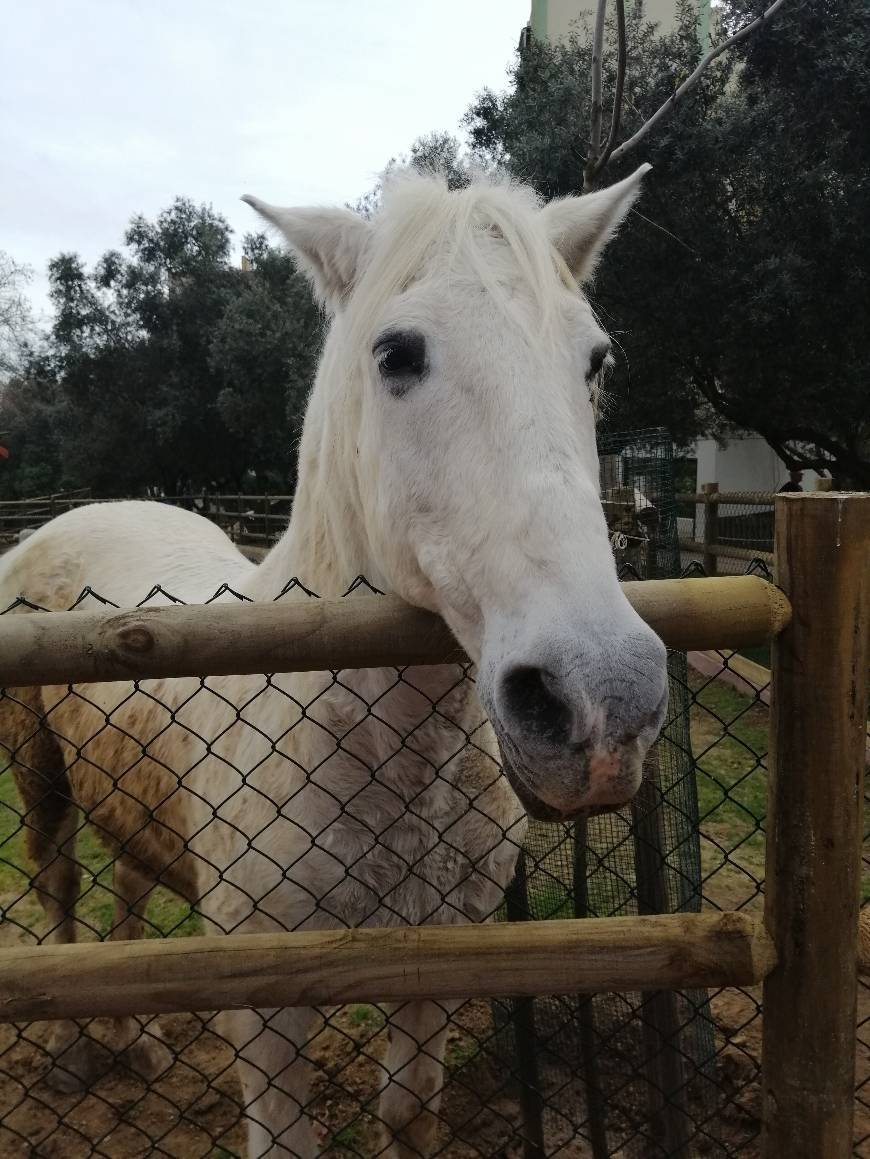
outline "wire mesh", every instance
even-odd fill
[[[201,933],[497,919],[528,920],[715,908],[757,911],[762,905],[768,711],[767,656],[719,652],[670,655],[671,705],[662,737],[648,758],[644,786],[632,808],[573,826],[525,824],[504,784],[467,667],[316,674],[299,681],[271,675],[2,690],[0,740],[10,757],[0,776],[0,944],[194,936]],[[627,1157],[759,1156],[761,1004],[757,988],[719,991],[346,1007],[315,1011],[269,1010],[0,1026],[0,1154],[4,1156],[254,1156],[272,1154],[380,1155]],[[667,442],[656,435],[623,435],[603,448],[605,509],[622,578],[701,573],[697,564],[680,557]],[[855,1155],[868,1155],[868,990],[859,1001],[859,1063]],[[291,580],[277,598],[316,599],[301,582]],[[87,588],[75,607],[109,603]],[[175,596],[156,586],[146,603],[172,602]],[[25,614],[35,606],[22,598],[8,613]],[[214,598],[239,598],[225,587]]]

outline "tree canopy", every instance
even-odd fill
[[[0,472],[3,493],[25,495],[65,486],[91,486],[96,494],[137,494],[147,487],[162,487],[167,493],[216,484],[238,488],[246,471],[255,471],[261,483],[283,491],[293,482],[297,420],[313,376],[322,322],[307,285],[287,254],[270,246],[261,234],[246,238],[247,270],[230,264],[231,232],[226,222],[211,209],[180,198],[154,221],[134,217],[124,237],[124,251],[110,251],[89,271],[75,254],[62,254],[51,262],[49,272],[54,321],[44,347],[6,386],[0,397],[0,423],[12,455]]]
[[[611,385],[610,423],[614,426],[665,425],[679,441],[734,426],[761,434],[790,464],[830,468],[840,481],[870,488],[870,424],[867,323],[870,318],[870,142],[866,130],[870,101],[870,21],[864,0],[810,0],[782,8],[776,20],[714,63],[682,105],[645,140],[643,149],[607,171],[605,180],[616,180],[645,159],[653,163],[641,202],[607,255],[594,288],[594,301],[624,352]],[[486,158],[506,165],[548,197],[581,191],[589,122],[591,37],[581,29],[566,45],[533,43],[519,56],[506,94],[482,93],[466,115],[472,146]],[[696,64],[701,54],[688,8],[677,33],[662,37],[635,12],[627,17],[628,58],[624,136],[640,126]],[[746,0],[732,0],[725,19],[735,27],[755,15]],[[605,91],[613,91],[613,53],[605,61]]]
[[[646,159],[654,164],[641,200],[605,257],[591,296],[621,355],[611,381],[606,423],[615,429],[665,425],[679,442],[740,429],[760,433],[790,465],[829,469],[839,484],[870,488],[870,411],[868,397],[870,288],[870,21],[865,0],[805,0],[784,5],[772,21],[719,58],[634,153],[607,164],[600,180],[615,181]],[[54,322],[44,343],[28,352],[29,321],[21,290],[25,272],[0,254],[0,352],[7,381],[0,395],[0,430],[12,456],[0,465],[0,495],[15,496],[86,484],[103,495],[206,485],[238,486],[248,470],[272,490],[293,486],[296,435],[318,355],[322,321],[306,284],[287,255],[258,234],[243,239],[250,269],[232,264],[230,227],[213,209],[179,198],[153,221],[134,217],[118,250],[110,251],[89,271],[76,254],[60,254],[49,266]],[[581,192],[589,149],[592,32],[582,26],[566,44],[531,42],[518,54],[506,93],[481,92],[465,116],[470,153],[447,133],[419,137],[401,163],[442,170],[455,187],[468,179],[468,162],[507,167],[548,197]],[[701,56],[693,5],[683,0],[677,31],[663,37],[635,5],[627,12],[625,94],[620,139],[630,138],[695,69]],[[756,16],[756,0],[729,0],[719,11],[727,33]],[[614,94],[617,63],[612,47],[604,53],[602,92]],[[379,205],[378,186],[356,206],[369,214]]]
[[[29,303],[25,293],[25,287],[30,277],[30,270],[18,263],[7,253],[0,251],[0,375],[9,376],[20,368],[26,357],[28,346],[34,335],[34,326]]]

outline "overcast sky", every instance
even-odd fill
[[[34,0],[6,5],[0,42],[0,248],[34,268],[31,295],[39,309],[45,306],[45,265],[60,250],[78,251],[90,262],[105,249],[120,244],[126,223],[135,212],[153,215],[179,194],[212,204],[240,234],[255,227],[252,212],[237,199],[245,191],[282,204],[343,203],[365,193],[388,158],[407,149],[414,137],[436,129],[453,131],[477,91],[486,86],[502,89],[530,0],[84,0]]]

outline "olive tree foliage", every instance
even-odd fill
[[[461,188],[468,182],[471,167],[475,164],[487,164],[484,157],[473,158],[456,137],[449,133],[437,131],[422,135],[414,140],[407,154],[390,158],[373,188],[348,206],[365,217],[371,217],[380,207],[384,184],[398,172],[411,168],[421,173],[437,174],[446,178],[449,189]]]
[[[26,291],[31,277],[31,271],[0,250],[0,444],[6,449],[11,442],[16,442],[17,433],[27,431],[27,437],[33,444],[47,446],[51,437],[47,425],[44,406],[29,391],[23,376],[25,368],[39,339]],[[49,489],[51,482],[51,470],[45,467],[44,458],[40,453],[38,462],[34,459],[29,472],[22,472],[22,478],[31,494]],[[3,456],[0,460],[0,495],[15,464]]]
[[[28,348],[34,338],[34,326],[26,288],[32,274],[27,267],[17,262],[7,253],[0,251],[0,381],[12,375],[20,369],[27,355]]]
[[[864,0],[807,0],[789,5],[708,65],[668,117],[659,120],[634,151],[611,153],[602,178],[615,181],[644,160],[653,163],[641,200],[608,252],[591,293],[621,352],[610,388],[609,422],[614,426],[665,425],[681,443],[702,433],[758,432],[792,465],[831,471],[839,484],[870,487],[870,409],[868,402],[870,280],[870,25]],[[515,64],[507,93],[482,92],[465,118],[472,149],[534,184],[545,197],[581,192],[590,153],[591,89],[594,30],[581,28],[566,45],[531,43]],[[689,8],[675,34],[662,36],[636,12],[626,15],[626,66],[620,136],[631,139],[697,69],[702,56]],[[743,0],[734,0],[724,16],[725,32],[751,24],[755,10]],[[602,92],[615,91],[619,54],[605,47],[602,62]]]
[[[90,271],[76,254],[61,254],[50,263],[50,292],[54,315],[47,341],[0,397],[0,429],[6,431],[10,457],[0,472],[1,493],[22,495],[64,486],[88,486],[101,495],[138,494],[153,487],[169,493],[205,487],[239,488],[253,470],[261,487],[285,491],[294,479],[296,425],[312,378],[320,340],[321,319],[305,281],[287,255],[258,235],[244,239],[250,267],[243,270],[231,261],[231,231],[222,216],[180,197],[154,220],[135,216],[125,234],[123,250],[108,251]]]

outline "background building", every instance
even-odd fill
[[[540,40],[556,41],[568,37],[578,21],[584,19],[593,22],[596,8],[595,0],[532,0],[528,31],[534,37]],[[677,0],[627,0],[642,8],[647,19],[658,24],[662,33],[673,31],[677,22]],[[697,6],[699,39],[703,45],[708,45],[710,38],[711,0],[694,0]]]

